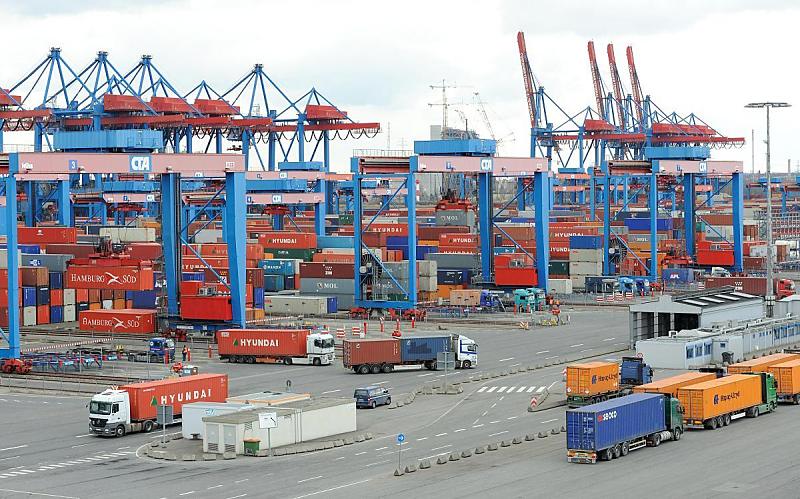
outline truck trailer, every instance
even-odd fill
[[[183,405],[189,403],[201,401],[208,402],[224,402],[228,395],[228,376],[224,374],[201,374],[192,376],[165,379],[121,386],[117,389],[111,388],[93,396],[89,404],[89,432],[96,435],[121,437],[128,433],[149,432],[155,428],[159,406],[172,406],[173,423],[179,423]]]
[[[800,359],[796,359],[771,365],[767,369],[775,378],[777,385],[777,396],[779,402],[790,402],[796,405],[800,403]]]
[[[310,364],[315,366],[330,365],[335,359],[333,335],[326,333],[313,333],[307,329],[226,329],[217,332],[217,339],[219,358],[234,363],[279,362],[287,365],[296,364]]]
[[[767,372],[770,366],[788,361],[800,359],[800,354],[794,353],[775,353],[777,354],[768,355],[729,365],[727,368],[727,374],[739,374],[763,372]]]
[[[728,286],[732,286],[738,291],[757,296],[767,296],[767,281],[766,277],[734,276],[730,277],[705,277],[705,283],[706,289],[710,289]],[[796,294],[795,284],[792,280],[783,278],[774,278],[773,294],[778,300]]]
[[[671,395],[673,397],[677,397],[677,392],[680,387],[696,384],[702,382],[714,380],[718,377],[715,373],[699,372],[693,371],[654,381],[633,388],[633,393],[659,393]]]
[[[684,430],[683,410],[678,400],[668,394],[637,393],[578,408],[566,410],[567,445],[567,462],[595,464],[597,460],[609,460],[627,455],[631,451],[647,446],[658,447],[665,439],[679,441]]]
[[[777,388],[774,376],[768,372],[745,374],[734,374],[713,380],[678,388],[678,398],[685,410],[683,423],[689,428],[700,428],[713,429],[729,425],[733,419],[742,415],[749,417],[757,417],[762,414],[774,411],[777,406]]]
[[[647,383],[652,380],[653,370],[638,357],[623,357],[621,366],[614,362],[596,361],[569,365],[566,369],[566,390],[568,407],[573,408],[587,405],[630,394],[633,387]]]
[[[455,359],[455,367],[465,369],[477,366],[477,345],[475,341],[458,334],[444,336],[373,339],[346,339],[343,343],[343,364],[346,369],[350,369],[359,374],[392,372],[396,366],[422,366],[431,370],[437,370],[437,355],[442,352],[453,352]]]

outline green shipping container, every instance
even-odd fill
[[[351,214],[340,214],[338,218],[338,221],[340,225],[351,225],[353,224],[354,216]]]
[[[556,275],[569,276],[569,261],[564,261],[550,260],[549,265],[549,274]]]
[[[300,259],[309,262],[311,261],[316,250],[314,249],[296,249],[274,248],[265,248],[263,252],[272,254],[273,258],[284,259]]]

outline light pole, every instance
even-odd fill
[[[765,299],[767,308],[767,316],[772,318],[775,298],[774,294],[773,259],[772,209],[771,190],[771,175],[770,124],[770,108],[781,108],[790,107],[790,104],[783,102],[754,102],[746,105],[745,108],[766,108],[766,162],[767,200],[767,220],[766,235],[767,239],[766,286],[766,295]]]

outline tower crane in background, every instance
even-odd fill
[[[607,51],[611,78],[613,87],[615,104],[616,104],[617,114],[616,120],[621,130],[627,130],[627,117],[625,111],[621,81],[616,62],[613,44],[609,43],[607,46]]]
[[[528,106],[531,129],[538,128],[539,118],[537,111],[538,107],[536,103],[536,95],[537,89],[528,57],[524,33],[520,31],[517,36],[517,40],[522,70],[526,96],[526,101]]]
[[[600,119],[607,120],[608,116],[605,109],[601,78],[598,65],[593,41],[589,41],[587,45],[590,67],[593,83],[597,109],[596,109],[600,116]]]
[[[631,46],[626,47],[626,55],[631,83],[632,93],[637,120],[637,124],[636,129],[643,130],[645,125],[643,121],[642,95],[640,83],[634,60],[633,50]]]
[[[430,90],[441,90],[442,94],[442,101],[438,103],[429,103],[428,107],[441,106],[442,108],[442,134],[445,134],[448,127],[448,122],[449,108],[453,105],[448,102],[447,95],[447,89],[454,89],[459,87],[456,85],[447,85],[445,79],[442,79],[442,83],[439,85],[430,85]]]
[[[486,104],[481,98],[479,92],[473,92],[473,99],[474,103],[477,107],[478,111],[482,118],[491,139],[495,140],[497,153],[498,155],[499,153],[501,145],[507,143],[516,141],[513,131],[507,135],[499,138],[497,137],[491,122],[488,116],[485,105]]]

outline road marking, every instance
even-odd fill
[[[238,499],[247,496],[247,493],[246,493],[234,496],[232,496],[225,499]]]
[[[387,383],[389,381],[382,381],[381,382],[373,383],[370,384],[374,385],[382,385]]]
[[[87,437],[93,435],[91,434],[86,434],[82,435],[78,435],[74,437],[76,438],[82,438]]]
[[[361,451],[363,452],[356,453],[355,456],[359,456],[368,453],[365,451]]]
[[[372,479],[366,479],[359,481],[342,485],[335,487],[307,494],[300,496],[295,497],[294,499],[303,499],[307,497],[311,497],[313,496],[330,492],[344,488],[365,483]]]
[[[539,424],[544,424],[557,421],[557,419],[551,419],[549,420],[543,421]]]
[[[520,387],[517,391],[517,393],[521,393],[522,392],[527,388],[523,386],[524,387]]]
[[[333,460],[335,461],[342,460],[346,458],[346,456],[343,456],[339,457]]]
[[[29,446],[26,444],[22,445],[12,447],[4,448],[0,449],[0,452],[5,451],[11,450],[25,448]]]
[[[556,356],[545,357],[544,361],[545,360],[554,359],[554,358],[558,358],[557,354]]]
[[[322,392],[321,395],[329,394],[339,392],[342,390],[340,389],[335,389],[337,390],[333,390]]]
[[[8,460],[17,459],[21,457],[19,456],[12,456],[10,457],[0,458],[0,461],[4,461]]]
[[[452,444],[448,444],[443,446],[431,449],[431,451],[435,451],[451,447],[454,445]]]
[[[250,479],[246,478],[244,479],[237,480],[233,483],[240,483],[245,482],[249,480]]]
[[[421,458],[417,459],[420,461],[435,458],[443,455],[447,455],[448,454],[447,452],[443,452],[443,453],[436,454],[431,456]]]
[[[71,446],[71,448],[77,448],[85,446],[87,446],[90,444],[88,443],[84,444],[80,444]]]
[[[547,388],[543,386],[541,387],[539,387],[536,391],[536,393],[541,393]]]
[[[478,389],[478,393],[481,393],[485,391],[488,387],[484,386]]]
[[[474,428],[479,428],[484,426],[484,424],[477,424],[472,426]]]
[[[510,416],[512,417],[507,417],[507,420],[512,420],[518,418],[518,416]]]
[[[536,388],[535,386],[532,386],[527,389],[527,393],[529,393],[533,392]]]
[[[196,493],[196,491],[187,491],[189,492],[185,492],[177,495],[182,496],[190,495]]]
[[[386,447],[382,447],[380,448],[374,450],[376,451],[380,451],[388,449],[388,446],[384,446]]]
[[[490,421],[489,424],[496,424],[500,422],[499,420],[494,420],[496,421]]]
[[[584,345],[583,343],[579,343],[579,344],[570,345],[570,348],[576,348]]]
[[[72,496],[57,495],[53,494],[41,493],[29,491],[24,491],[9,489],[0,489],[0,492],[7,492],[19,494],[25,494],[29,495],[46,497],[64,499],[79,499],[79,498]]]
[[[548,390],[552,389],[552,387],[558,382],[556,381],[555,381],[548,386]]]
[[[446,431],[445,433],[436,434],[435,437],[439,437],[447,435]]]
[[[381,461],[373,463],[372,463],[365,465],[365,468],[368,467],[374,466],[387,463],[391,461],[389,460],[383,460],[385,461]]]
[[[487,435],[490,437],[497,436],[503,434],[508,433],[508,430],[504,430],[506,431],[503,431]]]
[[[549,353],[549,350],[543,350],[545,351],[540,351],[535,353],[535,355],[541,355],[539,354]]]
[[[480,416],[482,417],[486,416],[488,413],[488,411],[484,411],[484,413]]]
[[[605,342],[609,341],[612,341],[616,339],[617,338],[612,337],[610,338],[608,338],[601,340]]]
[[[416,439],[416,441],[423,441],[428,439],[430,437],[423,437]]]
[[[513,386],[507,389],[509,390],[506,391],[507,395],[508,393],[512,393],[517,387],[515,386]]]
[[[494,387],[494,386],[488,389],[487,393],[491,393],[495,391],[498,387]]]
[[[321,475],[318,476],[312,477],[305,479],[301,480],[297,482],[298,484],[314,480],[319,479],[324,477]]]
[[[207,490],[211,490],[225,486],[222,484],[217,485],[208,487],[207,486]]]
[[[123,450],[128,449],[131,447],[129,446],[125,446],[123,447],[117,448],[117,450]]]
[[[461,431],[466,431],[465,427],[460,429],[454,430],[454,433],[463,432]]]
[[[504,362],[516,359],[513,357],[509,358],[501,359],[497,362]]]
[[[425,373],[427,374],[422,374],[418,375],[418,377],[422,377],[431,376],[435,373]]]

